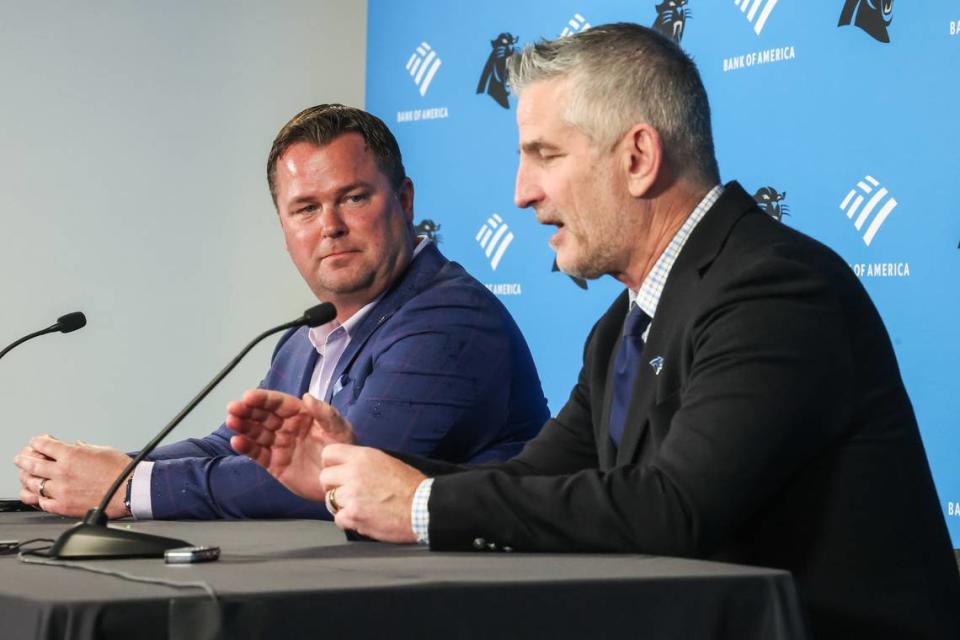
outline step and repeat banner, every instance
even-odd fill
[[[366,108],[383,119],[396,134],[416,190],[416,220],[421,231],[434,236],[444,254],[461,263],[507,304],[530,343],[553,413],[561,407],[577,377],[586,333],[622,287],[613,279],[585,282],[558,272],[547,240],[550,230],[537,224],[532,211],[515,208],[512,197],[517,160],[516,101],[505,78],[505,58],[528,42],[572,34],[606,22],[629,21],[651,26],[679,42],[699,65],[712,105],[716,147],[723,181],[739,180],[771,216],[824,242],[843,256],[868,289],[886,322],[916,411],[954,545],[960,546],[960,244],[960,210],[955,193],[960,176],[960,0],[895,3],[891,0],[708,0],[537,2],[493,0],[472,4],[427,0],[412,3],[369,0]]]

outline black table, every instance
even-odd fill
[[[290,520],[233,522],[129,522],[138,530],[222,547],[219,562],[181,566],[165,565],[162,560],[121,560],[72,562],[95,567],[181,582],[204,581],[216,591],[217,603],[201,590],[137,583],[65,568],[22,564],[15,556],[0,556],[0,638],[143,638],[192,637],[212,621],[226,638],[341,637],[496,638],[506,637],[577,638],[804,638],[802,615],[791,576],[783,571],[726,564],[642,555],[479,553],[438,553],[419,547],[348,541],[332,523]],[[74,521],[38,513],[0,513],[0,539],[53,538]]]

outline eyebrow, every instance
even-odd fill
[[[366,181],[355,181],[337,189],[335,193],[336,198],[339,198],[348,193],[359,188],[368,189],[373,189],[374,185]],[[317,199],[311,195],[300,195],[288,201],[288,206],[291,206],[314,201]]]
[[[536,139],[531,141],[525,142],[520,145],[520,151],[529,154],[535,154],[543,150],[554,151],[559,150],[559,147],[555,145],[542,140],[543,139]]]

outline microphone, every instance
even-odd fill
[[[69,313],[58,318],[57,322],[54,326],[63,333],[69,333],[79,329],[86,325],[86,316],[81,312],[78,311]]]
[[[5,348],[0,353],[0,358],[17,346],[35,337],[49,333],[57,332],[68,333],[80,329],[86,325],[86,317],[82,312],[76,311],[59,317],[56,323],[42,330],[27,335],[17,340]]]
[[[162,557],[167,549],[193,545],[182,540],[142,533],[128,529],[107,526],[106,508],[123,482],[140,462],[179,424],[240,361],[254,346],[269,335],[298,326],[315,327],[333,320],[337,313],[333,303],[324,302],[307,310],[297,319],[269,329],[256,337],[187,404],[131,461],[115,480],[97,507],[89,510],[83,520],[64,532],[44,555],[55,558],[71,559],[94,558],[102,559],[140,557]]]

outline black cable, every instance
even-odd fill
[[[140,576],[124,572],[104,569],[90,565],[49,559],[36,553],[39,549],[23,550],[19,555],[19,560],[24,563],[81,570],[131,581],[152,584],[156,584],[181,589],[186,588],[203,589],[219,609],[219,603],[216,594],[211,586],[203,581],[174,581],[146,576]],[[20,545],[26,544],[34,541],[28,541]],[[47,541],[54,543],[53,539]]]
[[[35,538],[21,542],[17,541],[9,542],[0,542],[0,555],[9,555],[18,554],[22,552],[27,553],[31,553],[48,549],[52,546],[54,540],[47,538]],[[50,543],[45,546],[39,547],[32,549],[25,549],[26,545],[41,542]]]

